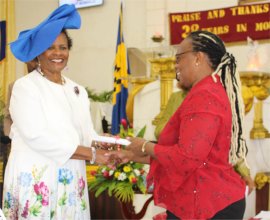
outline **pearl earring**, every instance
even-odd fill
[[[41,72],[41,65],[38,59],[37,71],[40,72]]]
[[[63,71],[67,72],[69,69],[68,65],[66,65],[63,70]]]

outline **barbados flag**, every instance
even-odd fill
[[[0,61],[1,61],[5,58],[6,52],[6,21],[0,21]]]
[[[120,129],[120,123],[122,119],[126,119],[127,121],[126,110],[126,104],[128,96],[128,75],[130,74],[126,46],[125,48],[123,33],[122,24],[123,20],[122,13],[122,3],[121,3],[119,20],[118,29],[117,43],[116,50],[116,55],[114,65],[114,91],[112,101],[113,107],[112,118],[111,133],[115,135],[119,133]]]

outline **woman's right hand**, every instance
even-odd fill
[[[96,149],[96,159],[95,164],[110,165],[115,165],[123,163],[126,163],[132,160],[133,154],[131,151],[123,150],[118,151],[116,150],[107,151],[109,150]]]
[[[132,160],[133,160],[134,155],[131,151],[125,150],[121,149],[123,150],[119,150],[107,151],[104,156],[108,158],[107,160],[108,164],[119,164],[126,163]]]

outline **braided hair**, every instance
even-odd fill
[[[235,59],[233,55],[228,53],[223,42],[219,37],[212,33],[207,31],[198,31],[190,33],[188,37],[192,42],[193,47],[193,51],[197,52],[201,52],[205,53],[208,57],[210,62],[211,68],[215,70],[212,74],[212,77],[215,82],[217,81],[216,75],[220,75],[220,80],[224,87],[228,96],[231,105],[232,115],[232,129],[231,144],[229,156],[230,163],[234,165],[241,159],[245,159],[247,152],[247,147],[246,142],[243,136],[243,130],[244,108],[243,100],[241,94],[241,83],[240,79],[239,74],[236,73],[236,63]]]

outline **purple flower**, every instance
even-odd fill
[[[49,192],[48,188],[44,183],[44,182],[39,183],[41,184],[35,184],[34,186],[34,190],[37,195],[38,199],[39,200],[40,200],[43,206],[47,206],[49,203]]]
[[[79,190],[79,194],[81,198],[82,197],[84,192],[85,186],[85,182],[82,176],[78,181]]]
[[[29,200],[27,200],[24,207],[23,211],[21,215],[23,218],[27,218],[29,209]]]

